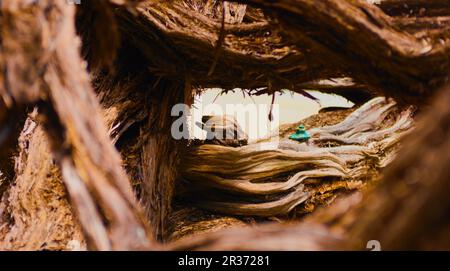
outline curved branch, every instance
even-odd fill
[[[322,56],[316,61],[324,61],[338,68],[343,65],[348,66],[352,73],[352,77],[369,85],[377,87],[379,91],[389,96],[394,96],[400,100],[418,104],[423,96],[427,96],[444,83],[450,71],[450,40],[420,39],[397,29],[392,18],[388,16],[375,6],[362,1],[330,0],[323,1],[303,0],[282,0],[272,1],[251,0],[243,2],[260,7],[275,17],[280,23],[280,30],[285,37],[300,48],[311,51],[311,56]]]

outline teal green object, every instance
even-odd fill
[[[306,141],[310,139],[310,135],[306,130],[304,126],[305,125],[301,125],[297,128],[296,132],[289,137],[290,139],[300,141]]]

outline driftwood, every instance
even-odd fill
[[[273,224],[256,227],[237,228],[206,235],[200,235],[184,239],[171,245],[170,249],[181,250],[237,250],[241,249],[264,250],[331,250],[366,249],[368,240],[379,240],[383,250],[402,249],[448,249],[450,242],[448,231],[448,198],[447,191],[449,176],[448,163],[449,159],[445,158],[448,153],[448,128],[449,114],[447,105],[450,100],[449,87],[445,87],[434,100],[432,109],[422,117],[417,125],[424,133],[407,137],[405,145],[400,149],[397,159],[388,168],[379,184],[362,195],[358,193],[337,201],[332,205],[313,214],[303,222],[287,225]],[[260,242],[254,243],[256,236]],[[308,231],[316,228],[318,232]],[[318,225],[326,225],[325,229]],[[435,159],[444,159],[439,162]]]
[[[272,26],[272,22],[260,14],[255,17],[253,12],[248,18],[243,18],[243,24],[225,24],[226,37],[220,47],[220,51],[216,50],[222,26],[220,15],[214,12],[210,13],[200,3],[196,9],[182,1],[174,1],[167,3],[145,1],[138,9],[138,17],[123,9],[117,9],[115,13],[127,50],[118,54],[127,55],[129,51],[138,51],[140,58],[134,58],[141,68],[150,70],[155,84],[162,78],[169,78],[185,86],[211,87],[218,86],[225,88],[241,87],[253,89],[252,94],[270,93],[284,87],[303,93],[304,84],[322,78],[341,76],[347,74],[347,65],[330,65],[335,62],[319,63],[315,53],[307,48],[307,58],[303,52],[304,48],[299,46],[288,37],[280,34],[280,29]],[[160,195],[151,198],[152,204],[145,204],[148,213],[153,221],[163,221],[170,202],[172,187],[176,174],[163,174],[167,181],[154,181],[156,174],[142,185],[149,185],[146,189]],[[160,161],[152,172],[157,171],[165,161]],[[423,67],[423,65],[405,64],[405,67]],[[382,87],[381,91],[389,95],[393,94]],[[394,78],[391,76],[377,76],[377,78]],[[171,162],[165,169],[174,168]],[[215,66],[214,72],[210,74],[211,66]],[[362,69],[351,67],[352,72]],[[435,68],[427,68],[426,71],[432,72]],[[196,33],[191,33],[193,28],[197,29]],[[371,89],[373,82],[366,86]],[[401,94],[406,99],[411,96]],[[317,55],[324,58],[320,51]],[[363,73],[372,75],[372,71]],[[144,196],[144,203],[149,200]],[[153,205],[166,207],[149,207]],[[343,63],[340,59],[335,63]],[[260,51],[261,47],[268,50]],[[169,162],[174,159],[164,159]],[[138,108],[145,107],[138,104]],[[399,18],[394,21],[403,21]],[[158,184],[159,188],[152,184]]]
[[[177,177],[189,173],[199,179],[194,188],[203,191],[211,191],[223,198],[214,211],[231,212],[236,206],[241,214],[276,215],[294,210],[301,213],[300,205],[321,191],[325,192],[359,187],[360,180],[392,163],[381,181],[364,198],[352,198],[310,216],[308,224],[270,225],[257,229],[266,236],[262,242],[248,240],[262,236],[256,230],[248,229],[218,233],[166,247],[170,249],[356,249],[363,248],[367,239],[379,239],[388,248],[424,248],[448,247],[447,221],[448,205],[445,193],[448,182],[448,135],[448,89],[444,89],[432,108],[428,108],[426,98],[433,95],[446,82],[450,70],[449,53],[448,0],[425,1],[387,0],[375,5],[362,1],[329,0],[325,1],[295,0],[262,1],[252,0],[214,5],[212,1],[149,1],[104,0],[93,3],[86,1],[80,6],[69,5],[63,0],[23,1],[3,0],[0,11],[0,145],[0,197],[0,248],[5,249],[70,249],[76,246],[102,250],[158,249],[155,239],[164,240]],[[207,87],[244,88],[250,94],[271,94],[284,88],[308,95],[304,90],[321,86],[329,92],[348,93],[348,98],[362,102],[380,93],[403,103],[419,105],[425,117],[420,126],[425,131],[410,142],[404,152],[394,159],[398,144],[412,125],[410,107],[398,108],[389,102],[368,109],[338,125],[314,130],[311,146],[300,146],[284,141],[278,150],[265,151],[244,147],[238,151],[216,146],[202,146],[229,155],[225,160],[246,156],[234,167],[226,167],[220,176],[210,167],[204,175],[193,171],[203,167],[185,168],[179,158],[185,154],[186,142],[173,140],[170,136],[170,108],[177,103],[191,104],[193,95]],[[352,78],[351,83],[323,84],[323,79]],[[36,107],[38,112],[25,121],[28,112]],[[251,158],[257,162],[255,168],[246,165]],[[422,236],[438,242],[424,244]],[[236,202],[237,193],[247,202]],[[11,163],[14,154],[18,162],[14,168]],[[17,148],[13,144],[22,129]],[[232,176],[240,182],[229,182],[228,174]],[[32,207],[43,202],[41,210]],[[308,189],[319,184],[320,190]]]
[[[250,250],[259,251],[273,250],[278,251],[295,251],[302,250],[306,251],[329,250],[338,250],[342,244],[342,240],[340,236],[331,233],[324,227],[320,225],[311,223],[305,224],[300,225],[296,224],[280,226],[279,224],[274,224],[250,228],[237,227],[233,229],[228,229],[218,233],[212,233],[191,238],[178,242],[173,243],[168,245],[168,249],[185,251],[188,250],[198,250],[202,251],[209,250],[242,250],[246,251]]]
[[[325,93],[331,93],[339,95],[358,105],[363,103],[369,100],[375,96],[368,88],[365,84],[359,84],[353,81],[353,79],[346,77],[348,78],[332,78],[324,80],[317,80],[303,83],[297,86],[301,89],[310,90],[316,90]]]
[[[12,184],[2,195],[2,199],[0,203],[0,220],[2,225],[0,229],[2,239],[0,243],[0,250],[63,250],[82,249],[86,247],[83,235],[66,195],[65,188],[60,177],[60,172],[54,162],[46,136],[42,128],[33,119],[37,116],[35,110],[25,123],[24,128],[19,138],[19,153],[15,160],[15,173],[16,177]]]
[[[368,168],[375,169],[386,166],[395,154],[394,149],[397,137],[403,137],[413,126],[412,109],[406,109],[397,116],[395,103],[382,98],[375,98],[356,110],[341,123],[331,126],[311,130],[310,144],[306,145],[284,141],[279,142],[275,150],[265,149],[266,142],[237,148],[214,145],[203,145],[195,147],[184,155],[181,176],[189,181],[188,188],[193,186],[192,196],[186,195],[186,197],[193,199],[197,206],[219,212],[238,215],[273,216],[287,214],[300,204],[311,198],[316,191],[309,191],[304,184],[309,180],[330,180],[338,183],[343,180],[347,182],[348,190],[359,186],[358,181],[363,180],[365,175],[373,174]],[[337,142],[339,146],[325,147],[331,142]],[[211,192],[204,192],[207,187],[211,187]],[[390,124],[388,116],[394,117]],[[220,191],[228,192],[221,196]],[[203,193],[198,193],[199,188]]]

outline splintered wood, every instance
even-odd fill
[[[142,249],[150,247],[150,232],[137,204],[127,177],[122,167],[119,154],[111,143],[101,115],[101,107],[91,85],[90,78],[80,54],[80,40],[76,34],[75,21],[75,7],[62,0],[48,1],[3,1],[1,5],[1,38],[0,65],[4,73],[8,75],[7,81],[1,83],[0,94],[8,108],[14,108],[39,104],[39,118],[48,137],[53,158],[60,170],[65,187],[86,239],[88,248],[102,250],[119,250]],[[19,230],[26,230],[25,226]]]
[[[360,188],[374,178],[379,170],[393,160],[399,140],[413,128],[413,108],[399,109],[394,101],[380,97],[369,101],[351,114],[343,121],[335,125],[315,128],[310,130],[311,138],[307,145],[284,139],[278,142],[278,149],[267,149],[267,143],[259,143],[236,148],[209,144],[193,147],[185,156],[182,163],[182,176],[187,180],[185,196],[199,207],[228,214],[269,217],[290,214],[294,209],[298,212],[309,212],[314,202],[329,203],[339,191]]]

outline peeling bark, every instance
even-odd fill
[[[251,89],[267,89],[268,83],[274,88],[267,91],[271,92],[285,88],[302,93],[302,88],[295,86],[300,83],[332,76],[337,77],[345,73],[335,69],[331,70],[316,61],[306,63],[304,53],[289,45],[279,34],[277,29],[271,28],[267,21],[263,22],[236,24],[225,24],[225,37],[219,51],[216,50],[217,42],[221,32],[221,23],[196,11],[183,6],[177,0],[170,3],[152,2],[146,2],[138,8],[139,16],[135,17],[130,13],[120,9],[116,13],[125,40],[129,41],[142,52],[147,61],[152,74],[182,81],[185,77],[189,77],[192,85],[204,88],[211,87],[219,87],[227,89],[232,89],[237,87]],[[214,64],[214,72],[208,73]]]
[[[449,168],[450,156],[450,110],[448,106],[450,99],[450,87],[448,86],[439,92],[428,112],[421,119],[416,130],[421,132],[409,138],[400,155],[384,174],[384,182],[367,196],[354,212],[349,216],[358,217],[358,221],[350,231],[350,243],[356,248],[360,248],[358,241],[370,239],[379,240],[385,249],[419,249],[424,245],[437,248],[450,246],[448,232],[443,231],[438,225],[448,225],[448,216],[450,209],[450,204],[448,198],[448,190],[450,179],[450,173]],[[435,235],[435,230],[439,231],[442,235]]]
[[[276,17],[280,25],[279,29],[285,37],[300,48],[311,51],[310,56],[316,56],[316,61],[325,61],[337,67],[346,66],[352,71],[351,76],[376,88],[382,93],[396,98],[401,101],[418,104],[422,101],[423,97],[432,95],[433,91],[443,85],[447,81],[450,68],[450,40],[417,38],[394,27],[393,19],[385,14],[377,7],[362,1],[330,0],[317,2],[309,0],[293,1],[288,0],[274,1],[251,1],[242,1],[243,2],[256,5],[264,9],[268,13]]]
[[[392,16],[435,16],[450,15],[450,11],[448,7],[450,3],[448,0],[416,0],[412,1],[404,0],[382,0],[378,1],[374,1],[380,8],[388,14]]]
[[[267,217],[292,214],[294,209],[304,204],[309,200],[341,189],[350,191],[368,184],[379,171],[392,161],[396,154],[395,148],[402,137],[409,133],[413,127],[412,108],[397,112],[396,103],[379,97],[368,102],[356,110],[343,121],[335,125],[315,128],[310,130],[311,138],[306,145],[286,140],[274,142],[267,148],[267,143],[252,144],[237,148],[206,144],[190,149],[183,157],[182,176],[187,182],[183,196],[200,208],[225,214]]]
[[[388,167],[378,185],[362,194],[356,194],[338,201],[334,204],[315,213],[303,222],[294,223],[290,226],[275,224],[262,226],[259,228],[233,229],[213,234],[201,235],[185,239],[173,244],[171,249],[192,250],[231,250],[243,248],[262,250],[284,249],[289,250],[310,250],[303,244],[313,238],[316,250],[364,250],[369,240],[379,240],[383,250],[425,249],[449,249],[450,239],[447,231],[449,207],[448,195],[449,169],[449,132],[450,112],[447,105],[450,101],[449,86],[441,90],[426,113],[421,117],[417,129],[423,132],[408,137],[404,146],[400,149],[398,159]],[[326,240],[334,242],[322,246],[321,238],[316,239],[312,233],[295,232],[291,229],[316,228],[318,224],[326,227],[320,235]],[[254,245],[254,238],[262,232],[271,231],[271,235],[259,239],[258,246]],[[243,234],[235,241],[234,236],[239,236],[239,232]],[[288,238],[289,242],[282,238]]]
[[[28,118],[19,139],[19,153],[15,160],[15,179],[11,181],[0,203],[0,250],[70,250],[86,248],[84,238],[67,196],[65,188],[61,178],[61,174],[54,161],[47,138],[41,126],[37,125],[32,119]]]
[[[150,247],[147,225],[136,205],[131,187],[121,166],[120,157],[111,142],[101,116],[99,104],[91,87],[85,64],[81,59],[79,53],[80,42],[75,33],[75,8],[64,1],[40,1],[38,3],[2,1],[2,19],[6,17],[12,21],[12,27],[4,26],[7,31],[19,27],[23,32],[14,29],[13,33],[24,33],[14,40],[19,48],[26,47],[28,42],[35,42],[38,37],[40,46],[34,47],[37,51],[31,51],[31,59],[37,54],[43,65],[34,65],[31,71],[24,72],[23,68],[37,60],[19,58],[17,62],[19,69],[13,69],[11,75],[20,80],[31,84],[30,91],[24,92],[32,96],[21,95],[25,88],[19,88],[13,91],[7,88],[0,91],[11,96],[16,103],[21,104],[36,102],[37,97],[44,100],[40,105],[45,129],[48,133],[55,160],[62,170],[63,178],[85,235],[89,248],[106,250],[113,249],[142,249]],[[21,24],[23,20],[32,18],[36,20],[35,24],[42,27],[29,31],[26,25]],[[28,81],[20,78],[29,75],[35,76]],[[7,61],[2,67],[8,67]],[[2,35],[3,43],[6,36]],[[28,56],[29,52],[22,54]]]
[[[164,240],[167,228],[167,219],[171,211],[171,207],[174,191],[175,181],[178,176],[178,171],[183,141],[178,142],[171,136],[171,129],[173,121],[171,114],[172,106],[178,103],[185,102],[184,97],[184,88],[170,83],[168,84],[161,83],[160,88],[165,89],[163,97],[153,97],[150,109],[148,122],[141,129],[141,137],[146,138],[142,147],[141,164],[143,174],[142,193],[141,200],[157,236],[159,240]],[[192,95],[190,89],[188,88],[186,104],[191,104]]]

